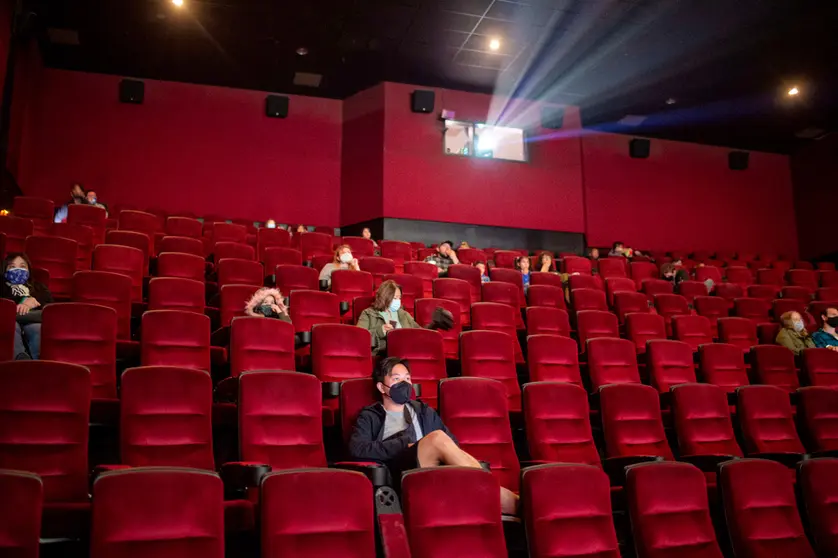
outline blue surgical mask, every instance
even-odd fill
[[[91,205],[95,205],[97,202],[97,198],[93,197],[95,198],[90,199],[89,202]]]
[[[401,307],[401,300],[399,299],[393,299],[390,304],[389,307],[389,311],[392,312],[397,312]]]
[[[801,321],[794,321],[793,323],[793,327],[795,331],[799,332],[803,331],[805,326],[803,322]]]
[[[26,283],[29,279],[30,274],[28,270],[24,268],[11,268],[6,270],[5,277],[8,282],[13,285],[21,285]]]
[[[276,224],[274,223],[267,223],[266,227],[272,229],[276,228]]]

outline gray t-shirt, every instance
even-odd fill
[[[407,427],[403,411],[385,411],[386,415],[382,440],[385,440],[394,435],[404,431]],[[423,435],[420,425],[414,410],[408,404],[407,408],[410,414],[416,437],[416,442],[422,439]]]

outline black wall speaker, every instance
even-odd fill
[[[421,113],[430,113],[434,111],[435,95],[433,90],[414,90],[411,95],[411,104],[412,112]]]
[[[289,99],[287,96],[273,95],[268,95],[266,98],[265,109],[267,117],[278,118],[285,118],[288,116],[289,108]]]
[[[650,140],[646,139],[635,138],[629,141],[629,153],[632,158],[648,158],[650,153]]]
[[[728,155],[728,160],[730,170],[747,170],[749,163],[749,152],[741,151],[731,151]]]
[[[561,129],[563,125],[563,120],[565,111],[564,107],[547,106],[543,106],[541,113],[541,127],[547,129]]]
[[[125,103],[142,104],[144,99],[144,82],[142,81],[129,79],[124,79],[120,81],[119,88],[119,98],[120,102]]]

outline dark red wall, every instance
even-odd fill
[[[631,159],[628,153],[629,137],[613,134],[590,134],[582,139],[586,196],[588,244],[598,246],[607,245],[619,239],[633,246],[651,249],[690,249],[699,248],[773,252],[792,256],[798,253],[789,162],[788,156],[751,152],[749,168],[744,171],[729,170],[727,155],[730,149],[653,139],[649,159]]]
[[[384,135],[384,85],[382,84],[352,96],[343,102],[343,127],[341,177],[341,224],[346,225],[380,218],[383,214],[383,167],[384,153],[383,149]]]
[[[838,133],[810,144],[794,154],[792,158],[792,168],[795,191],[795,202],[801,257],[812,258],[835,253],[838,249],[838,236],[834,228],[835,218],[835,209],[838,205]]]
[[[457,120],[488,121],[493,96],[436,89],[435,112],[429,114],[411,113],[410,94],[417,86],[387,83],[385,93],[384,192],[384,217],[402,218],[574,232],[584,232],[582,181],[579,141],[573,132],[579,128],[579,110],[571,106],[566,112],[563,131],[570,131],[570,137],[529,142],[529,163],[523,163],[472,158],[443,154],[443,123],[437,119],[441,109],[455,110]],[[511,126],[525,120],[530,124],[539,120],[539,103],[519,103],[515,110],[506,111],[522,116],[507,123]]]
[[[154,207],[256,219],[274,218],[278,221],[331,226],[339,225],[342,103],[337,100],[292,96],[288,119],[267,118],[264,113],[265,93],[151,80],[145,80],[145,102],[141,105],[119,104],[117,93],[120,77],[45,69],[39,85],[40,93],[31,108],[24,151],[21,156],[21,181],[27,194],[65,199],[70,184],[77,180],[95,188],[106,203],[148,208]]]

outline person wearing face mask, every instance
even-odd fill
[[[327,281],[331,286],[331,274],[334,270],[341,269],[360,271],[358,260],[352,256],[351,248],[347,245],[342,245],[337,248],[333,262],[325,265],[322,269],[319,276],[320,281]]]
[[[458,443],[434,409],[423,402],[411,400],[412,386],[408,360],[390,357],[381,361],[373,371],[372,378],[375,389],[382,400],[363,409],[356,420],[349,444],[350,455],[356,460],[380,462],[388,467],[395,482],[399,482],[403,471],[418,468],[435,467],[445,465],[481,468],[481,464],[471,455],[459,448]],[[500,491],[501,510],[505,514],[517,514],[518,496],[501,486]]]
[[[812,338],[806,330],[805,325],[801,316],[797,311],[789,311],[782,314],[781,319],[782,327],[776,337],[776,343],[790,349],[795,355],[799,355],[803,349],[816,347]]]
[[[828,307],[821,317],[824,325],[820,330],[812,334],[812,339],[816,347],[838,351],[838,317],[838,309],[832,307]]]
[[[263,317],[277,319],[291,323],[291,319],[281,293],[278,289],[268,288],[263,288],[258,290],[248,302],[245,308],[245,314],[252,317]]]
[[[411,328],[416,328],[420,327],[410,314],[401,307],[401,290],[395,281],[389,280],[383,282],[377,291],[374,301],[371,307],[364,310],[360,315],[357,326],[368,330],[371,334],[371,341],[372,351],[374,355],[386,353],[386,338],[388,333],[394,329]]]
[[[102,203],[99,199],[96,192],[91,190],[86,193],[85,198],[85,204],[90,205],[104,209],[107,217],[108,213],[108,209],[106,204]]]
[[[453,243],[447,240],[439,243],[437,250],[437,254],[430,256],[425,259],[425,262],[434,264],[438,269],[438,276],[443,277],[447,276],[448,267],[453,264],[458,264],[459,262],[457,255],[453,248],[452,249]]]
[[[276,222],[272,219],[268,219],[265,223],[265,227],[270,229],[274,229],[277,228]]]
[[[41,324],[40,312],[45,305],[53,302],[51,293],[43,284],[33,282],[30,275],[31,263],[25,254],[14,253],[8,255],[4,263],[5,274],[3,283],[0,287],[0,297],[14,301],[17,306],[17,321],[15,329],[14,346],[15,360],[39,359],[40,350]]]

